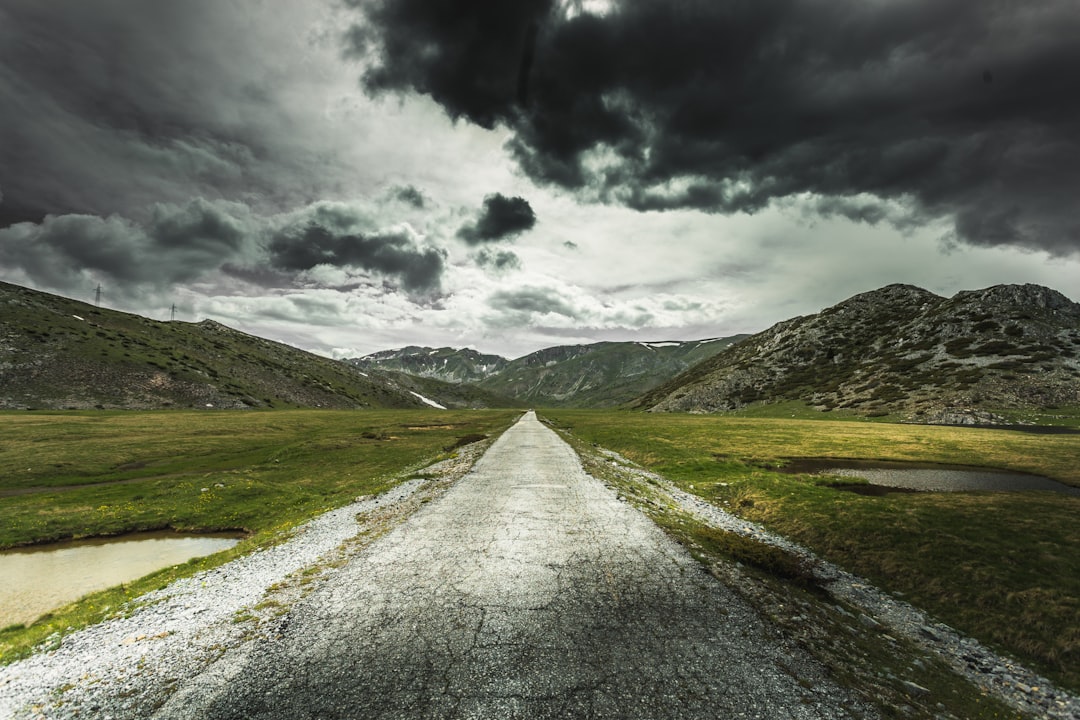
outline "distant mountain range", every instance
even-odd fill
[[[842,407],[866,414],[907,413],[913,420],[954,422],[956,409],[1046,408],[1080,403],[1080,305],[1051,289],[1035,285],[1001,285],[944,298],[914,286],[894,285],[855,296],[819,313],[782,322],[701,363],[640,397],[634,407],[656,411],[711,412],[787,400],[802,400],[824,411]]]
[[[690,341],[638,342],[608,342],[547,348],[513,360],[494,355],[485,355],[471,349],[411,347],[377,353],[347,361],[360,369],[393,370],[455,383],[472,383],[485,390],[536,406],[610,407],[624,404],[693,365],[724,350],[745,336]]]
[[[758,334],[691,341],[609,342],[548,348],[513,360],[468,349],[408,347],[344,361],[335,361],[213,323],[159,322],[0,282],[0,408],[134,408],[191,407],[240,408],[293,407],[353,408],[562,406],[567,407],[629,407],[651,411],[710,412],[795,400],[825,411],[843,409],[866,415],[899,414],[922,422],[971,422],[995,410],[1080,406],[1080,305],[1051,289],[1034,285],[1001,285],[944,298],[917,287],[898,284],[857,295],[819,313],[784,321]]]
[[[388,372],[366,373],[340,362],[237,331],[210,320],[197,323],[153,321],[140,316],[116,311],[0,282],[0,408],[111,408],[144,409],[171,407],[256,408],[277,407],[372,408],[513,406],[513,401],[476,388],[425,380]]]

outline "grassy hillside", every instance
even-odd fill
[[[491,391],[473,384],[448,382],[433,378],[416,376],[401,372],[368,369],[359,371],[370,377],[384,382],[407,392],[418,394],[448,408],[517,408],[524,407],[524,403],[519,400]]]
[[[1080,487],[1080,435],[1042,435],[1003,430],[890,424],[868,422],[562,410],[551,410],[546,416],[579,438],[616,451],[676,482],[680,487],[743,517],[759,522],[811,548],[828,559],[891,590],[957,628],[1015,656],[1075,690],[1080,687],[1080,557],[1073,551],[1080,543],[1080,498],[1047,492],[894,493],[874,498],[837,489],[818,476],[783,474],[772,470],[787,457],[832,457],[930,461],[1002,468],[1041,474]]]
[[[626,403],[684,370],[720,352],[745,336],[734,336],[694,341],[638,342],[601,342],[593,344],[549,347],[513,360],[491,355],[483,355],[472,349],[434,348],[414,346],[380,352],[346,361],[366,371],[387,370],[464,385],[471,383],[501,399],[514,398],[518,404],[561,407],[612,407]]]
[[[112,408],[135,409],[176,408],[393,408],[424,407],[424,403],[386,376],[370,377],[345,364],[238,331],[209,320],[198,323],[160,322],[0,282],[0,408],[44,408],[65,409]],[[439,388],[429,385],[428,390],[437,401]],[[447,399],[444,406],[468,404]]]

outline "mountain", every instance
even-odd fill
[[[499,396],[511,397],[532,405],[579,407],[608,407],[623,404],[678,373],[726,348],[745,335],[694,341],[640,342],[602,342],[594,344],[550,347],[511,361],[495,355],[484,355],[470,349],[411,347],[381,352],[348,361],[358,367],[369,369],[388,369],[451,382],[472,383]]]
[[[456,383],[439,380],[435,378],[410,375],[403,372],[373,369],[359,371],[371,378],[385,382],[417,397],[430,406],[453,408],[506,408],[525,407],[522,401],[467,383]]]
[[[382,351],[359,358],[353,358],[345,361],[361,369],[395,371],[418,377],[435,379],[450,383],[477,383],[502,370],[511,361],[500,356],[483,354],[471,349],[437,348],[409,346],[401,349]]]
[[[737,342],[742,336],[692,341],[638,342],[603,342],[585,345],[561,346],[543,349],[510,362],[500,371],[481,382],[481,387],[520,399],[534,405],[558,407],[612,407],[626,403],[653,387]]]
[[[1035,285],[1001,285],[944,298],[910,285],[893,285],[855,296],[819,313],[785,321],[751,337],[641,396],[633,406],[656,411],[709,412],[734,409],[754,403],[802,400],[822,410],[844,408],[867,414],[904,413],[919,421],[938,422],[957,409],[1043,408],[1080,403],[1080,305],[1051,289]]]
[[[111,408],[144,409],[171,407],[257,408],[264,407],[381,408],[426,407],[433,403],[447,407],[482,406],[500,402],[488,392],[474,391],[433,381],[419,386],[410,378],[389,373],[366,374],[346,364],[241,332],[210,320],[197,323],[155,321],[136,315],[116,311],[0,282],[0,408]]]

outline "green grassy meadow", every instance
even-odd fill
[[[515,411],[433,411],[419,410],[337,411],[298,410],[265,412],[0,412],[0,548],[64,539],[168,528],[189,531],[236,529],[256,533],[298,521],[362,495],[383,491],[393,482],[393,474],[422,461],[435,458],[464,438],[501,432],[519,413]]]
[[[250,538],[232,551],[162,571],[143,582],[93,596],[46,617],[27,630],[19,626],[0,631],[0,660],[12,659],[52,632],[100,620],[103,607],[112,607],[139,594],[280,537],[282,532],[324,511],[348,503],[357,496],[382,492],[400,480],[403,474],[450,455],[457,445],[500,433],[520,416],[520,411],[442,410],[388,410],[366,411],[277,410],[273,411],[137,411],[75,412],[45,411],[0,413],[0,548],[156,529],[187,531],[243,530]]]
[[[816,476],[783,474],[773,470],[789,457],[825,457],[938,462],[1008,469],[1040,474],[1080,487],[1080,435],[1041,435],[1002,430],[909,425],[851,420],[557,410],[540,413],[581,440],[616,451],[714,503],[806,545],[824,557],[897,593],[954,627],[1016,657],[1073,690],[1080,689],[1080,585],[1080,498],[1045,492],[1005,493],[898,493],[875,497],[841,491]]]

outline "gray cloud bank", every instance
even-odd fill
[[[429,95],[451,115],[489,128],[500,124],[513,130],[508,146],[521,168],[533,179],[576,191],[586,197],[644,210],[695,208],[710,212],[755,212],[777,199],[817,194],[823,212],[869,222],[917,223],[950,217],[960,240],[979,245],[1013,245],[1068,255],[1080,251],[1080,220],[1073,209],[1080,192],[1080,42],[1080,6],[1073,0],[963,0],[955,2],[936,0],[764,0],[752,3],[652,0],[615,0],[599,15],[581,11],[582,3],[541,0],[351,1],[364,15],[348,35],[354,53],[371,61],[362,81],[371,93],[411,91]],[[875,198],[900,204],[902,212],[880,205]]]
[[[192,283],[220,273],[266,288],[289,287],[302,281],[302,273],[322,266],[382,278],[413,294],[437,292],[445,269],[446,251],[423,241],[408,225],[383,226],[366,210],[343,203],[315,203],[292,212],[265,216],[240,203],[197,199],[185,205],[159,204],[154,206],[147,221],[141,222],[117,215],[102,217],[81,214],[49,215],[40,223],[22,222],[0,230],[0,265],[7,269],[18,269],[37,285],[64,291],[84,290],[90,279],[112,283],[115,293],[134,297],[182,283]]]

